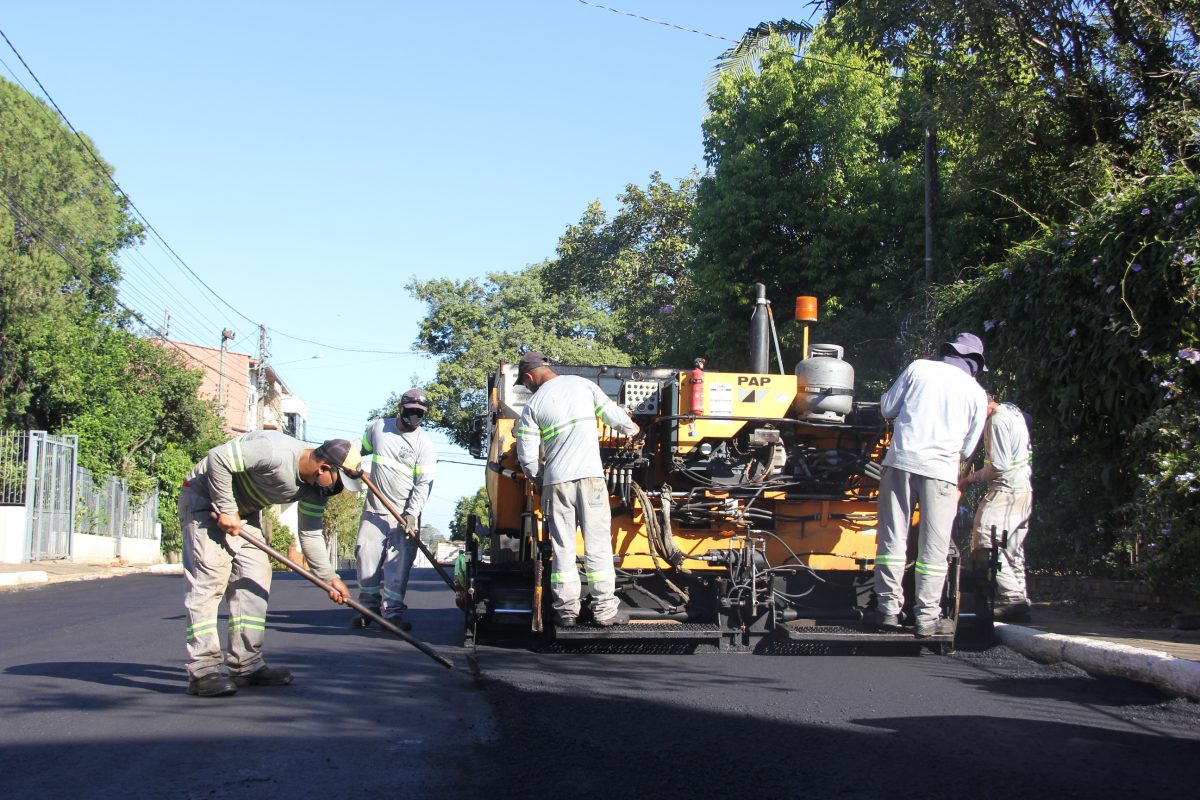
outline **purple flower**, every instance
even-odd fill
[[[1174,206],[1175,210],[1182,210],[1184,206],[1185,205],[1181,202],[1177,202]]]
[[[1097,275],[1093,277],[1093,285],[1098,287],[1102,282],[1102,281],[1101,277]]]
[[[1106,294],[1110,294],[1115,291],[1116,287],[1115,285],[1109,285],[1105,290]]]
[[[626,334],[626,336],[627,340],[632,341],[635,339],[635,334],[631,332]]]
[[[1075,337],[1077,334],[1077,328],[1073,328],[1066,334],[1070,337]]]
[[[1051,275],[1055,275],[1059,273],[1060,269],[1059,267],[1056,267],[1051,270],[1049,274]]]
[[[1134,273],[1142,271],[1142,265],[1139,263],[1133,263],[1130,268]]]
[[[1178,356],[1181,360],[1189,361],[1192,364],[1196,364],[1200,363],[1200,350],[1192,348],[1179,349]]]
[[[664,306],[659,309],[659,313],[665,315],[673,313],[674,309],[673,305],[668,304]]]
[[[1011,271],[1005,268],[1002,272],[1002,278],[1007,279],[1011,277]]]
[[[986,332],[990,331],[996,327],[996,320],[986,320],[984,323],[984,331]]]
[[[1152,214],[1151,213],[1151,209],[1149,208],[1143,208],[1140,214],[1144,216]]]
[[[1192,253],[1183,254],[1182,261],[1183,264],[1189,264],[1194,263],[1195,257]]]

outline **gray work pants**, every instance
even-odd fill
[[[874,584],[879,610],[885,614],[898,615],[904,603],[902,580],[907,559],[907,546],[911,522],[915,508],[920,507],[920,526],[914,574],[915,583],[914,614],[916,624],[932,624],[940,617],[940,602],[948,569],[948,557],[953,521],[956,516],[958,493],[956,484],[911,473],[886,465],[882,472],[878,505],[879,524]]]
[[[610,618],[617,612],[618,603],[615,593],[615,572],[613,559],[610,504],[607,485],[602,478],[585,478],[546,486],[541,496],[543,517],[548,525],[553,547],[551,581],[554,610],[559,617],[577,617],[580,610],[581,582],[576,564],[577,530],[582,531],[585,553],[585,568],[591,596],[593,616],[599,620]]]
[[[398,526],[398,522],[391,514],[363,511],[355,550],[359,588],[358,602],[388,619],[402,617],[407,609],[405,598],[407,587],[418,548]]]
[[[995,528],[997,544],[1004,543],[1000,549],[999,568],[996,575],[996,601],[1003,604],[1028,602],[1026,590],[1024,544],[1028,532],[1032,506],[1032,492],[1001,489],[989,489],[977,509],[974,521],[972,537],[972,551],[974,559],[986,559],[992,545],[992,529]]]
[[[220,672],[224,662],[232,676],[248,674],[266,666],[262,653],[272,572],[268,555],[245,540],[245,536],[253,535],[264,542],[259,513],[255,513],[242,521],[242,536],[228,536],[216,526],[209,500],[184,489],[178,501],[183,543],[183,561],[186,586],[185,604],[187,631],[188,675],[193,679]],[[228,631],[228,655],[223,653],[219,637],[218,616],[222,598],[227,602],[229,614]]]

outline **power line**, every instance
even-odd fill
[[[89,143],[75,127],[28,64],[4,31],[0,28],[0,35],[15,55],[51,105],[74,135],[77,142],[98,168],[100,173],[128,203],[132,210],[152,234],[155,241],[167,252],[206,290],[230,310],[250,324],[257,328],[260,324],[234,306],[211,287],[192,268],[168,243],[114,178]],[[416,351],[402,351],[341,347],[289,334],[272,327],[272,332],[283,337],[333,350],[374,354],[397,355],[414,355]],[[18,78],[17,83],[28,92]]]
[[[668,22],[647,17],[636,13],[610,7],[585,0],[576,0],[583,5],[636,19],[645,22],[675,29],[684,32],[695,34],[717,40],[739,44],[741,40],[718,35]],[[867,72],[885,77],[889,77],[886,73],[882,73],[862,67],[836,62],[806,53],[796,52],[792,56],[798,60],[803,60],[848,70]]]

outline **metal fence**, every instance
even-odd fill
[[[97,486],[90,470],[77,465],[78,438],[71,435],[54,436],[42,431],[0,432],[0,505],[24,505],[27,511],[27,557],[30,561],[71,557],[74,534],[81,533],[117,538],[115,555],[119,555],[120,538],[157,539],[158,490],[139,498],[131,493],[127,481],[113,475]]]
[[[27,478],[27,464],[29,432],[6,432],[0,431],[0,505],[25,505],[25,497]]]
[[[158,508],[158,496],[157,489],[144,498],[139,498],[131,494],[126,479],[110,476],[97,486],[90,469],[79,467],[75,494],[77,499],[76,530],[81,533],[113,537],[122,536],[126,538],[152,539],[157,537],[156,527]]]

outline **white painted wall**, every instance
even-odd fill
[[[0,506],[0,563],[13,564],[23,563],[26,551],[26,510],[24,506]]]
[[[107,564],[113,562],[117,557],[117,542],[111,537],[80,533],[76,532],[73,546],[72,559],[73,563],[92,563]],[[120,542],[120,558],[125,562],[132,565],[145,565],[162,563],[160,539],[146,539],[122,538]]]

